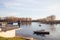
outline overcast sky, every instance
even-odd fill
[[[11,16],[24,17],[30,17],[34,19],[37,18],[41,18],[51,15],[56,15],[58,20],[59,18],[60,20],[60,0],[0,0],[0,16],[3,16],[1,17],[6,16]]]

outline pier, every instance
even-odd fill
[[[16,35],[16,30],[20,28],[19,27],[17,24],[16,26],[12,25],[8,25],[8,22],[0,22],[0,37],[15,37]]]

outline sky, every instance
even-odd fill
[[[24,17],[30,17],[34,19],[43,18],[51,15],[55,15],[56,17],[56,19],[60,19],[60,0],[0,0],[0,17],[11,16]]]

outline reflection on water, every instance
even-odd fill
[[[21,22],[21,25],[31,25],[31,22]]]
[[[19,30],[19,28],[16,32],[17,35],[21,36],[32,37],[37,39],[38,40],[60,40],[60,24],[55,25],[57,24],[51,25],[47,24],[43,24],[36,22],[31,22],[25,23],[27,22],[22,22],[20,27],[23,29]],[[48,35],[43,36],[45,35],[38,35],[34,34],[34,32],[32,31],[41,30],[43,29],[50,32],[50,34]],[[42,26],[39,26],[40,25]]]
[[[52,31],[56,31],[55,26],[57,25],[50,25],[50,29],[49,27],[50,31],[54,32]]]

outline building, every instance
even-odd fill
[[[16,30],[20,27],[16,26],[12,27],[8,26],[2,27],[1,25],[0,30],[0,37],[8,37],[6,38],[11,37],[15,37],[16,35]]]

